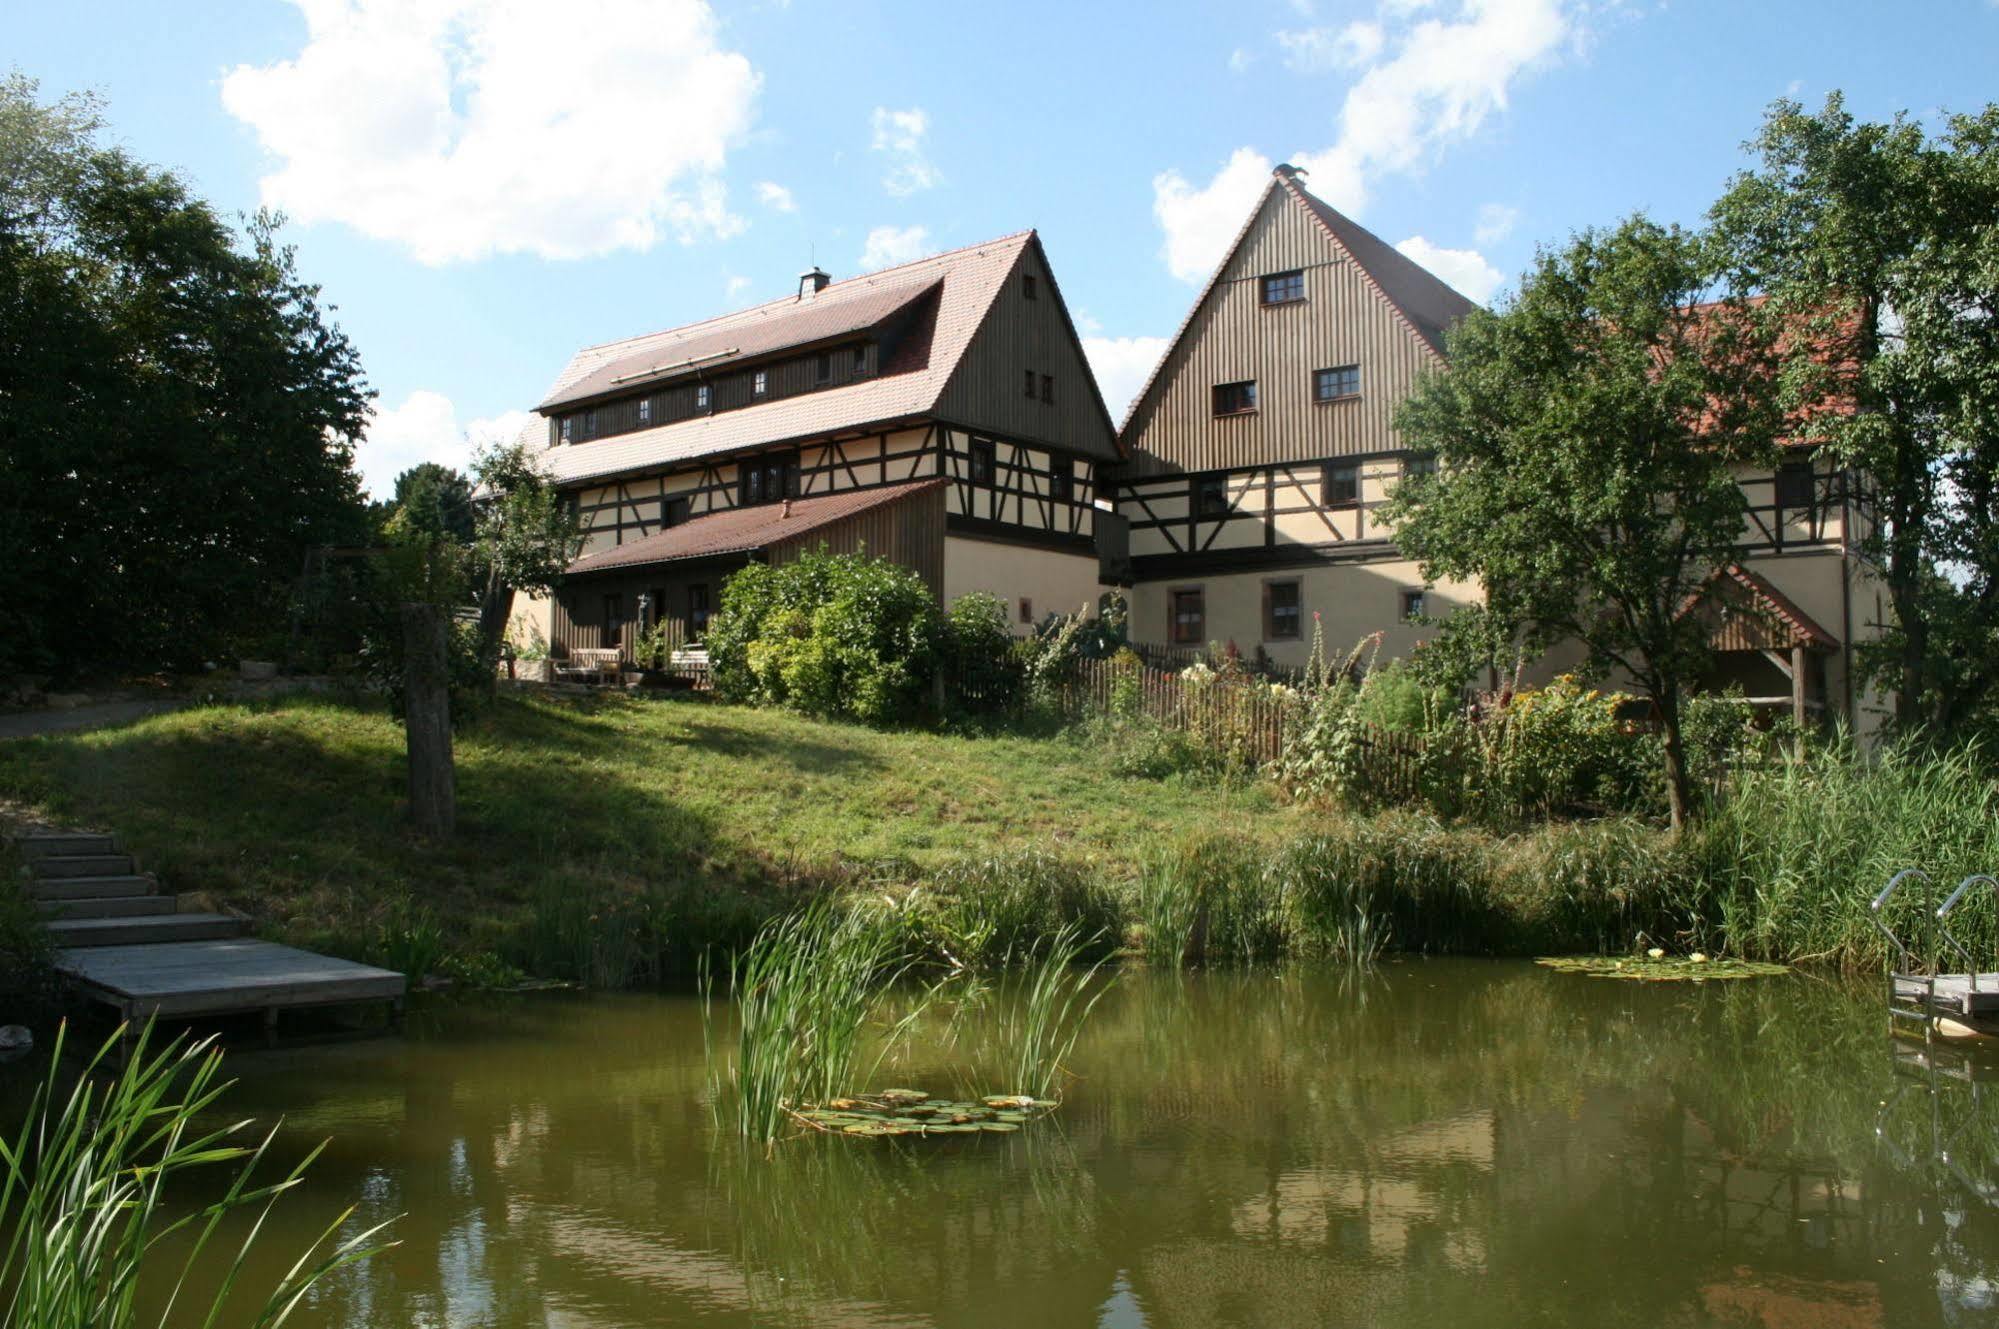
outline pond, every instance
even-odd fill
[[[1076,1049],[1066,1103],[1026,1132],[892,1143],[812,1136],[782,1144],[773,1158],[715,1137],[701,1095],[705,1075],[699,1004],[684,996],[560,997],[451,1003],[418,1015],[406,1040],[234,1055],[231,1112],[285,1118],[286,1149],[333,1142],[263,1242],[266,1274],[348,1202],[370,1220],[399,1213],[400,1247],[325,1282],[296,1324],[336,1326],[938,1325],[1153,1326],[1374,1324],[1906,1326],[1999,1322],[1999,1085],[1896,1072],[1877,989],[1796,977],[1694,985],[1603,981],[1510,962],[1409,960],[1362,975],[1304,971],[1122,975]],[[942,1055],[921,1047],[886,1076],[922,1087]]]

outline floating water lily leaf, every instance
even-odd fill
[[[1788,973],[1788,967],[1780,964],[1732,959],[1717,960],[1701,956],[1652,958],[1645,957],[1566,956],[1538,958],[1536,963],[1560,972],[1596,977],[1648,981],[1702,981],[1776,976]]]
[[[896,1089],[875,1095],[834,1098],[822,1107],[807,1107],[791,1114],[800,1124],[824,1132],[870,1138],[889,1136],[1015,1132],[1031,1120],[1054,1109],[1056,1102],[1018,1095],[992,1096],[974,1103],[935,1099],[917,1090]]]

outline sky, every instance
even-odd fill
[[[839,277],[1037,227],[1113,414],[1120,419],[1279,161],[1306,168],[1308,186],[1475,299],[1498,300],[1538,247],[1635,212],[1694,225],[1746,158],[1742,148],[1775,98],[1818,104],[1835,89],[1866,119],[1974,110],[1999,96],[1999,0],[1196,0],[1129,4],[1026,1],[982,6],[866,0],[15,0],[0,8],[0,64],[38,80],[44,98],[86,89],[104,98],[111,141],[178,174],[228,216],[280,209],[304,276],[321,285],[379,397],[357,462],[373,494],[422,459],[463,465],[476,442],[513,435],[575,348],[697,320],[795,291],[798,272],[816,263]]]

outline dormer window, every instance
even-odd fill
[[[1261,280],[1261,303],[1266,306],[1303,302],[1305,296],[1303,270],[1292,270],[1264,276]]]
[[[572,442],[572,435],[573,417],[565,415],[560,420],[560,441],[565,444]]]
[[[585,438],[594,438],[597,433],[597,412],[593,409],[584,412],[582,429]]]
[[[637,406],[637,423],[641,426],[649,425],[651,421],[651,409],[652,403],[650,397],[638,399]]]
[[[756,370],[753,377],[753,396],[759,398],[766,397],[768,390],[768,376],[766,370]]]
[[[697,411],[706,411],[710,409],[711,401],[711,387],[706,384],[697,385],[695,403]]]
[[[823,384],[830,381],[832,375],[831,360],[830,354],[821,353],[817,358],[816,369],[816,381]]]
[[[855,346],[853,350],[852,367],[853,375],[857,377],[865,375],[867,365],[867,348],[864,344]]]

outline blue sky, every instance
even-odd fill
[[[976,8],[877,0],[259,0],[234,3],[18,0],[0,11],[0,60],[41,81],[44,96],[86,87],[104,95],[114,136],[140,156],[176,169],[226,212],[282,206],[305,274],[323,285],[381,397],[360,465],[377,492],[417,459],[463,462],[470,436],[510,432],[575,347],[692,320],[784,293],[814,260],[838,276],[1033,226],[1039,228],[1115,414],[1121,414],[1276,160],[1306,165],[1312,188],[1476,297],[1487,297],[1542,244],[1641,208],[1664,220],[1696,221],[1733,170],[1767,103],[1786,94],[1813,104],[1837,87],[1862,116],[1970,110],[1999,95],[1999,4],[1992,0],[1257,0],[1119,5],[1031,0]]]

